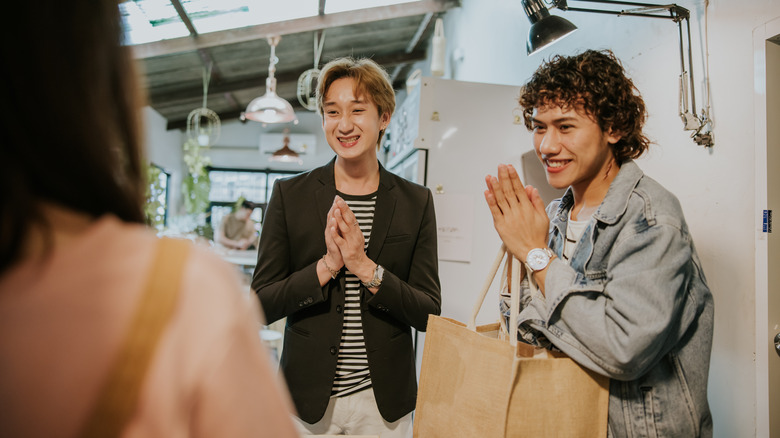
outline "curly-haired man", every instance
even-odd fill
[[[713,301],[677,197],[642,172],[633,160],[646,152],[649,142],[641,131],[646,117],[644,101],[612,52],[589,50],[574,56],[556,56],[541,66],[523,88],[519,101],[523,109],[527,127],[532,131],[535,150],[545,170],[548,182],[555,188],[567,188],[565,194],[545,208],[536,188],[524,186],[513,166],[499,165],[497,177],[488,176],[485,195],[497,231],[509,251],[527,266],[541,294],[530,294],[526,280],[518,322],[518,336],[526,342],[562,351],[583,366],[611,378],[608,424],[610,437],[652,436],[675,437],[712,436],[712,420],[707,399],[707,385],[713,326]],[[508,301],[503,300],[502,311],[508,314]]]

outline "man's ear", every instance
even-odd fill
[[[609,144],[615,144],[622,139],[623,135],[622,132],[615,130],[612,128],[608,128],[605,132],[606,137]]]
[[[389,124],[391,116],[388,112],[384,112],[380,117],[380,126],[382,131],[386,130]]]

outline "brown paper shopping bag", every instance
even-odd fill
[[[482,438],[505,437],[606,437],[609,380],[580,366],[563,354],[551,353],[517,341],[517,330],[510,329],[507,337],[502,335],[499,323],[475,326],[476,317],[504,256],[506,249],[502,246],[475,306],[468,325],[445,317],[429,316],[414,423],[414,438],[447,437],[478,437]],[[519,262],[509,255],[502,279],[510,276],[509,286],[512,296],[512,310],[509,327],[516,327],[519,304]]]

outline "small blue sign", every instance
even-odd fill
[[[771,233],[772,231],[772,210],[763,210],[763,232],[766,233]]]

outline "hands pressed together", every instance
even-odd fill
[[[240,239],[237,243],[237,249],[241,250],[245,250],[249,248],[253,242],[253,240],[248,238],[242,238],[244,239]]]
[[[365,240],[362,231],[359,226],[356,217],[342,197],[336,196],[327,216],[327,224],[325,230],[325,240],[327,251],[323,258],[326,269],[336,271],[344,267],[357,276],[362,281],[368,282],[372,278],[376,263],[369,259],[364,250]]]
[[[493,217],[494,225],[501,239],[511,254],[522,262],[526,262],[526,256],[531,249],[547,247],[549,219],[546,213],[544,204],[537,189],[531,186],[524,186],[517,172],[512,165],[498,165],[497,177],[489,175],[485,178],[488,189],[483,193]]]

